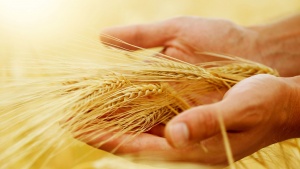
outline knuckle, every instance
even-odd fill
[[[192,17],[186,16],[179,16],[172,18],[166,21],[165,24],[166,25],[173,27],[171,28],[178,30],[176,29],[181,29],[185,25],[191,21]]]
[[[174,22],[176,23],[179,22],[182,22],[190,19],[190,17],[188,16],[179,16],[175,17],[169,20]]]
[[[211,110],[205,110],[203,111],[197,112],[198,116],[195,118],[196,117],[191,117],[191,121],[195,121],[194,125],[193,123],[194,130],[192,135],[192,139],[195,140],[202,140],[207,138],[215,134],[218,129],[218,122],[214,112]]]
[[[204,124],[200,124],[198,125],[204,129],[200,130],[204,132],[202,133],[198,133],[201,134],[203,138],[207,138],[211,136],[216,132],[218,127],[218,123],[216,118],[213,112],[211,111],[208,111],[201,113],[200,117],[198,118],[203,119],[202,122]]]
[[[134,31],[131,31],[133,39],[135,40],[133,41],[138,43],[136,44],[140,44],[138,42],[140,41],[141,37],[142,34],[143,36],[142,29],[143,29],[142,25],[134,25],[132,30]]]

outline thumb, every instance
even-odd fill
[[[108,45],[130,50],[137,50],[134,46],[138,46],[144,48],[148,48],[164,46],[168,41],[174,38],[176,31],[176,26],[173,25],[173,22],[163,21],[149,24],[144,24],[125,26],[114,27],[103,29],[100,38],[101,42]],[[114,37],[124,41],[124,42],[119,41],[113,38]]]
[[[226,99],[220,102],[208,105],[199,106],[188,110],[177,116],[168,123],[165,130],[165,135],[168,142],[174,147],[178,148],[182,148],[194,143],[196,143],[213,136],[220,132],[220,126],[219,119],[224,120],[225,128],[231,130],[235,130],[238,125],[235,123],[239,122],[236,119],[237,113],[240,112],[238,109],[233,109],[231,104],[227,104],[228,102]]]

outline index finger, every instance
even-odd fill
[[[113,27],[102,30],[100,37],[101,42],[108,45],[130,50],[137,50],[134,46],[138,46],[142,48],[149,48],[163,46],[168,42],[174,38],[176,33],[176,27],[170,22],[164,21],[153,23],[148,24],[144,24],[124,26]],[[119,41],[111,37],[119,38],[118,39],[123,41]]]

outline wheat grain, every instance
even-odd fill
[[[170,119],[193,106],[219,101],[209,97],[216,91],[220,99],[227,90],[243,79],[254,75],[264,73],[278,75],[276,71],[263,65],[229,56],[219,55],[227,60],[194,65],[173,59],[167,56],[154,54],[145,49],[143,53],[135,53],[113,49],[106,49],[101,53],[110,59],[113,57],[115,62],[105,62],[86,63],[82,61],[53,59],[53,61],[44,61],[35,68],[46,71],[47,78],[38,75],[34,72],[27,76],[34,80],[12,83],[8,81],[0,88],[0,118],[5,120],[0,121],[0,129],[6,139],[0,139],[1,161],[8,161],[3,165],[7,168],[13,168],[16,163],[24,162],[24,168],[35,166],[39,168],[50,165],[51,161],[60,150],[69,146],[70,135],[91,144],[96,147],[100,147],[106,143],[118,138],[125,134],[130,136],[111,151],[117,150],[120,146],[141,133],[146,132],[158,124],[166,124]],[[264,166],[273,167],[267,162],[260,159],[267,159],[262,153],[251,156]],[[299,147],[299,142],[289,142],[289,147]],[[40,164],[38,160],[40,156],[47,156],[47,160]],[[240,166],[247,166],[243,160]],[[32,161],[26,161],[27,157],[31,157]],[[16,155],[22,148],[24,152]],[[212,53],[206,53],[206,55],[217,55]],[[46,155],[51,152],[52,156]]]

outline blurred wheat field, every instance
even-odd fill
[[[29,76],[26,68],[35,65],[24,65],[20,58],[28,57],[35,58],[63,57],[68,58],[83,58],[87,60],[101,62],[107,61],[100,57],[101,45],[98,41],[98,36],[101,30],[106,27],[111,26],[127,24],[144,23],[182,15],[194,15],[204,17],[215,17],[229,19],[243,25],[263,24],[300,11],[300,0],[294,0],[285,1],[281,0],[268,0],[256,1],[246,0],[242,1],[236,0],[223,1],[217,0],[206,1],[202,0],[169,0],[161,1],[155,0],[147,1],[129,0],[125,1],[117,0],[106,1],[102,0],[75,1],[59,0],[0,0],[0,85],[8,80],[13,81],[20,81]],[[49,160],[44,168],[147,168],[179,168],[183,166],[165,166],[155,167],[145,164],[137,164],[130,162],[103,151],[96,149],[76,140],[66,134],[62,136],[70,141],[67,143],[61,143],[60,147],[68,147],[60,150],[57,154],[48,153],[52,158],[42,156],[38,159],[43,163]],[[14,168],[25,168],[26,161],[18,161],[17,156],[8,160],[16,161]],[[15,129],[10,127],[10,130],[1,129],[1,140]],[[262,167],[249,159],[248,163],[258,167]],[[7,144],[3,141],[0,150],[4,150]],[[31,149],[33,154],[39,153],[39,149]],[[47,74],[47,70],[40,70],[40,74]],[[299,142],[291,141],[291,145],[299,145]],[[60,130],[54,127],[50,132],[56,132]],[[5,161],[0,161],[0,167],[5,165]],[[20,154],[24,151],[29,151],[26,149],[20,150]],[[194,166],[190,164],[190,168],[200,166]],[[30,153],[26,160],[31,158]],[[26,132],[22,137],[27,137]],[[24,126],[21,122],[19,125]]]

